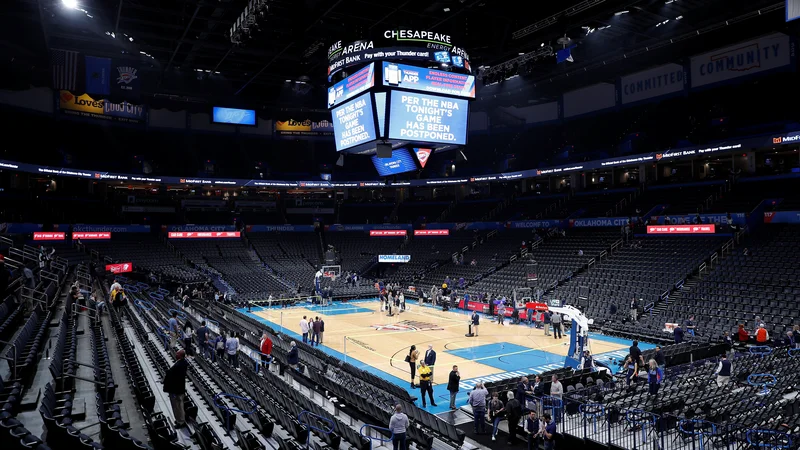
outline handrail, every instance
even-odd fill
[[[716,427],[714,423],[699,419],[683,419],[678,424],[678,428],[681,433],[690,436],[699,436],[699,449],[704,450],[705,446],[704,439],[707,434],[716,435]],[[706,431],[706,425],[711,425],[710,433]],[[687,430],[684,426],[691,423],[691,428]]]
[[[359,433],[360,435],[368,440],[370,444],[370,450],[373,446],[373,439],[377,439],[380,443],[389,442],[393,441],[394,433],[387,428],[379,427],[368,424],[365,424],[360,428]],[[390,437],[387,439],[383,439],[377,436],[374,438],[368,433],[366,434],[362,431],[366,428],[371,429],[379,431],[386,431],[390,433]]]
[[[306,425],[308,429],[308,435],[306,441],[306,449],[310,448],[311,438],[311,431],[317,431],[325,435],[331,434],[335,429],[335,425],[333,421],[324,417],[315,414],[306,410],[302,410],[298,416],[298,421],[302,424]],[[312,417],[316,419],[326,423],[329,427],[329,429],[318,428],[307,419],[304,423],[302,417]]]
[[[0,340],[0,344],[6,345],[10,345],[14,353],[13,358],[13,364],[10,364],[11,359],[4,355],[0,355],[0,359],[4,360],[9,361],[9,366],[11,366],[13,381],[17,380],[17,366],[16,362],[18,357],[18,352],[16,343],[13,343],[8,341]]]
[[[244,415],[249,415],[255,413],[258,407],[257,403],[252,399],[247,398],[231,394],[223,393],[217,393],[212,400],[214,405],[218,408],[227,412],[226,417],[226,429],[230,434],[231,430],[230,423],[231,412],[235,412]],[[224,403],[221,404],[217,402],[222,398],[228,398],[241,401],[249,404],[253,408],[246,411],[228,405]]]
[[[747,430],[746,437],[748,444],[758,447],[773,449],[787,449],[792,447],[792,440],[791,435],[773,430],[762,430],[758,429],[754,430]],[[762,435],[773,436],[774,439],[770,438],[766,443],[761,437]],[[755,441],[751,438],[751,434],[756,434],[759,436]]]

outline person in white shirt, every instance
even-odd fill
[[[122,287],[120,283],[116,280],[115,280],[113,284],[111,286],[109,290],[110,291],[114,290],[118,291],[122,291]]]
[[[302,336],[302,340],[304,343],[308,343],[309,323],[306,316],[303,316],[299,323],[300,328]]]

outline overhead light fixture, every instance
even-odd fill
[[[290,79],[286,79],[285,82],[287,83],[291,83],[291,80]]]
[[[675,20],[680,20],[684,18],[682,17],[684,16],[680,15],[676,17]]]
[[[443,11],[446,12],[450,12],[450,8],[444,8]]]
[[[676,1],[678,0],[668,0],[664,3],[666,4],[670,4],[675,2]]]
[[[62,4],[66,7],[72,9],[76,9],[78,8],[78,4],[77,0],[62,0]]]
[[[618,16],[629,13],[631,11],[627,10],[625,10],[617,12],[613,15]]]
[[[540,47],[544,47],[545,45],[545,43],[541,43],[540,46]]]

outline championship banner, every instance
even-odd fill
[[[299,120],[290,119],[282,121],[275,121],[275,134],[281,136],[333,136],[333,124],[328,120],[324,119],[320,121],[313,121],[309,119]]]
[[[139,124],[144,122],[146,118],[145,106],[141,105],[137,105],[127,102],[115,103],[108,100],[100,99],[95,99],[88,94],[76,95],[69,91],[63,90],[59,94],[59,108],[61,113],[73,116],[118,122]]]
[[[690,61],[691,84],[693,88],[722,82],[749,75],[790,66],[794,57],[794,53],[789,36],[781,33],[774,33],[757,39],[730,46],[700,55],[692,57]]]
[[[650,99],[655,99],[669,95],[683,92],[686,87],[686,76],[683,65],[671,63],[633,74],[624,76],[620,78],[620,88],[621,104],[628,104]]]
[[[111,264],[105,266],[105,270],[113,274],[126,273],[131,272],[133,268],[132,263],[128,262],[127,263]]]

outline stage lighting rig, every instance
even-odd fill
[[[553,47],[549,45],[543,44],[544,45],[531,52],[526,53],[515,58],[485,69],[478,74],[486,79],[500,81],[500,79],[504,79],[517,74],[520,67],[525,67],[529,69],[528,63],[542,58],[552,56],[554,53]]]
[[[268,0],[250,0],[248,4],[229,30],[229,36],[232,44],[241,44],[252,38],[252,36],[259,28],[260,24],[265,18],[269,10]]]

